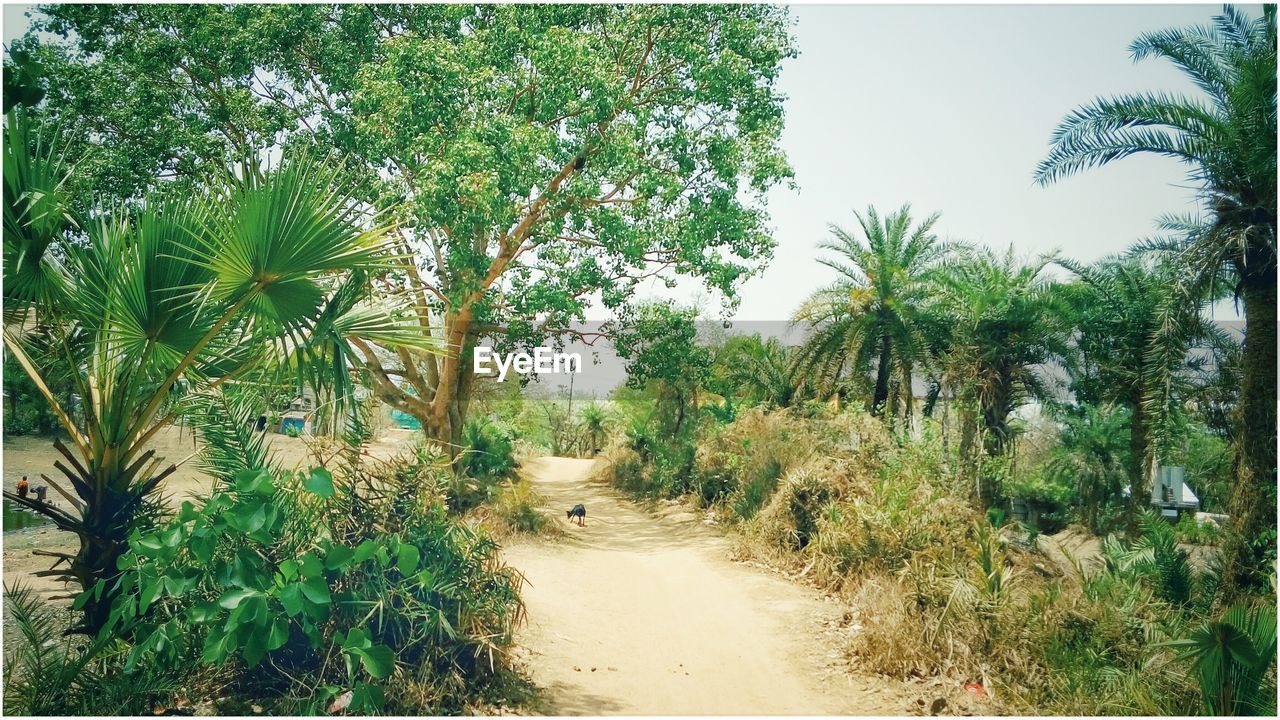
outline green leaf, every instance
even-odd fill
[[[331,498],[335,493],[332,474],[327,470],[319,467],[313,469],[304,481],[304,488],[322,498]]]
[[[347,650],[368,648],[371,644],[367,634],[362,628],[354,627],[349,629],[347,633],[341,642],[342,648]]]
[[[217,603],[201,603],[192,607],[188,612],[188,618],[194,623],[203,624],[215,619],[219,614]]]
[[[304,604],[302,588],[302,583],[292,583],[285,586],[281,591],[279,596],[281,603],[289,617],[294,617],[302,612]]]
[[[258,594],[256,590],[241,588],[228,591],[219,598],[218,603],[221,607],[228,609],[234,609],[240,606],[243,601]]]
[[[314,577],[323,574],[323,564],[315,553],[309,551],[300,558],[300,568],[303,575]]]
[[[339,545],[335,545],[327,553],[325,559],[325,567],[330,570],[343,570],[351,564],[355,554],[353,550],[345,546]]]
[[[145,612],[150,605],[162,591],[163,587],[163,583],[161,579],[157,579],[145,585],[144,584],[140,597],[139,612]]]
[[[286,618],[276,617],[272,622],[270,633],[267,642],[267,650],[275,650],[280,648],[287,642],[289,635],[289,622]]]
[[[245,639],[242,654],[247,666],[251,668],[259,664],[265,656],[267,651],[267,639],[262,632],[253,631],[249,633]]]
[[[391,648],[384,645],[375,645],[370,648],[354,651],[360,659],[362,665],[366,672],[373,677],[380,679],[388,677],[395,671],[395,656]]]
[[[274,482],[269,473],[266,469],[252,469],[242,471],[235,476],[235,485],[238,492],[265,495],[270,495],[274,493]]]
[[[354,550],[354,562],[359,563],[365,562],[376,555],[381,545],[373,540],[365,540]]]
[[[397,554],[397,567],[402,574],[406,576],[410,575],[417,569],[420,558],[420,553],[417,547],[408,543],[402,543],[399,548]]]
[[[302,593],[308,600],[318,605],[328,605],[331,601],[331,597],[329,587],[326,581],[321,577],[315,577],[307,580],[301,584]]]

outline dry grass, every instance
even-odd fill
[[[1184,668],[1161,643],[1185,633],[1187,618],[1133,580],[1064,569],[1015,526],[997,530],[966,500],[970,494],[951,469],[942,442],[931,424],[915,439],[894,437],[875,418],[856,412],[807,418],[787,411],[765,413],[751,409],[729,425],[704,427],[696,447],[695,477],[689,482],[691,500],[737,528],[734,545],[739,557],[771,565],[841,594],[849,604],[845,653],[859,670],[902,678],[930,678],[963,694],[966,683],[980,684],[986,694],[981,712],[1089,714],[1163,714],[1196,709],[1196,697]],[[625,490],[640,493],[653,486],[645,460],[622,440],[608,449],[595,475]]]
[[[504,541],[518,535],[559,536],[562,532],[557,524],[549,522],[544,510],[547,498],[536,492],[528,480],[521,478],[504,483],[494,499],[489,503],[480,506],[469,513],[469,517],[497,540]]]

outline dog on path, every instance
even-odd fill
[[[586,510],[584,504],[578,504],[566,512],[567,518],[571,523],[575,517],[578,519],[578,523],[580,527],[585,527],[585,522]]]

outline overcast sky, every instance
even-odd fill
[[[1172,160],[1136,157],[1041,188],[1032,182],[1032,172],[1046,152],[1051,132],[1071,108],[1100,95],[1157,89],[1195,92],[1195,87],[1166,62],[1132,62],[1127,47],[1143,31],[1208,22],[1221,8],[1213,5],[1126,6],[794,6],[799,57],[785,66],[780,85],[788,97],[784,146],[796,172],[797,191],[773,190],[769,203],[778,242],[776,258],[765,272],[745,285],[737,318],[751,320],[784,319],[814,286],[834,279],[834,273],[813,262],[830,222],[856,227],[853,211],[873,204],[884,212],[910,202],[917,217],[940,211],[939,234],[950,239],[967,239],[1032,255],[1058,250],[1085,261],[1126,249],[1132,241],[1155,233],[1154,219],[1164,213],[1192,211],[1194,194],[1187,186],[1184,167]]]
[[[1220,5],[1067,6],[796,6],[792,8],[800,57],[787,62],[781,78],[787,117],[782,143],[795,169],[797,189],[775,189],[768,200],[778,247],[770,267],[743,287],[737,320],[785,320],[810,290],[835,278],[816,262],[816,245],[826,237],[828,222],[854,227],[853,210],[872,204],[886,213],[909,201],[917,217],[940,211],[938,231],[944,238],[972,240],[1030,255],[1058,250],[1083,261],[1126,249],[1134,240],[1154,234],[1158,215],[1193,210],[1193,192],[1185,183],[1185,168],[1172,160],[1136,157],[1041,188],[1032,183],[1032,171],[1046,152],[1051,131],[1070,109],[1097,96],[1145,90],[1196,91],[1171,65],[1153,59],[1133,64],[1126,48],[1143,31],[1208,22]],[[23,32],[25,6],[5,6],[5,43]],[[689,299],[697,293],[685,284],[676,294]]]

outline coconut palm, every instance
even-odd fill
[[[1050,258],[1022,263],[1011,250],[1001,256],[985,248],[965,247],[937,275],[932,312],[946,319],[950,335],[945,377],[965,411],[961,453],[971,456],[979,433],[987,456],[1003,456],[1013,436],[1011,417],[1017,408],[1033,400],[1047,401],[1053,398],[1044,368],[1065,353],[1066,330],[1057,299],[1043,273]],[[1000,495],[995,478],[978,479],[977,501],[989,508]]]
[[[1189,166],[1190,179],[1199,185],[1205,211],[1204,219],[1166,221],[1165,226],[1181,232],[1176,241],[1156,244],[1175,253],[1185,274],[1179,285],[1192,300],[1204,298],[1225,267],[1235,276],[1237,299],[1243,299],[1246,326],[1239,419],[1243,470],[1232,509],[1237,538],[1273,536],[1276,476],[1277,319],[1276,240],[1277,209],[1276,112],[1277,33],[1275,5],[1264,5],[1261,18],[1252,18],[1229,4],[1211,26],[1166,30],[1142,35],[1130,46],[1134,59],[1165,58],[1185,73],[1203,93],[1200,98],[1168,93],[1134,94],[1099,100],[1074,110],[1055,131],[1049,156],[1037,168],[1036,179],[1044,185],[1076,172],[1142,152],[1173,158]],[[1263,554],[1275,543],[1257,542],[1244,563],[1235,550],[1227,554],[1228,581],[1262,578],[1251,570],[1268,565]]]
[[[308,338],[349,330],[368,331],[415,342],[401,316],[389,311],[378,324],[352,303],[353,314],[327,315],[339,288],[361,272],[385,268],[384,228],[371,224],[360,206],[333,189],[335,176],[314,161],[287,161],[278,169],[208,186],[208,197],[146,203],[137,212],[103,212],[75,222],[57,201],[56,191],[69,170],[32,138],[25,117],[9,116],[6,128],[5,163],[25,170],[5,180],[5,346],[41,392],[69,437],[70,444],[54,443],[62,457],[54,465],[70,486],[48,480],[70,505],[66,507],[5,493],[6,497],[52,519],[57,526],[79,536],[77,553],[52,553],[63,566],[46,573],[80,585],[86,632],[100,628],[109,611],[116,563],[133,528],[156,512],[155,491],[176,466],[163,464],[146,446],[156,434],[184,412],[194,394],[213,390],[307,344]],[[48,389],[47,367],[74,367],[76,407],[69,407]],[[331,366],[342,363],[312,350],[306,359]],[[73,243],[66,232],[77,225],[79,236]]]
[[[1187,357],[1193,345],[1205,343],[1226,348],[1234,342],[1200,312],[1202,305],[1185,302],[1176,288],[1179,270],[1150,256],[1107,257],[1091,266],[1063,259],[1057,263],[1076,274],[1082,283],[1064,290],[1073,306],[1076,337],[1071,365],[1077,399],[1083,403],[1115,403],[1129,410],[1129,452],[1130,523],[1146,505],[1157,460],[1170,449],[1177,403],[1190,392],[1197,358]]]
[[[835,224],[829,226],[833,239],[819,246],[835,255],[819,261],[840,273],[836,282],[813,293],[798,310],[793,321],[811,324],[812,332],[795,357],[800,381],[828,393],[849,375],[868,377],[874,368],[875,381],[870,404],[871,413],[880,415],[891,400],[891,387],[897,379],[893,405],[901,404],[910,413],[912,378],[917,365],[927,360],[920,319],[929,289],[928,276],[948,251],[931,231],[940,216],[933,214],[912,228],[909,204],[882,218],[873,206],[864,215],[856,213],[865,241]]]

